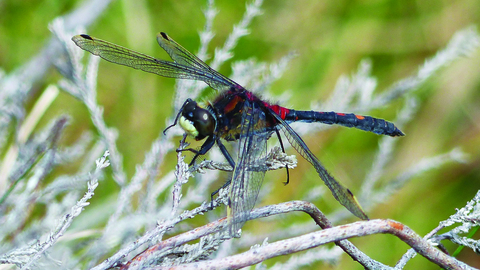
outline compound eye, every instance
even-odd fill
[[[201,140],[204,138],[212,135],[214,131],[215,127],[215,119],[211,113],[207,110],[199,107],[195,101],[189,101],[183,109],[179,124],[185,130],[187,134],[193,137],[197,140]]]
[[[213,134],[215,127],[215,120],[211,113],[207,110],[199,107],[197,107],[195,111],[193,113],[193,123],[196,128],[198,132],[197,140],[200,140]]]
[[[189,101],[184,107],[182,113],[183,116],[187,119],[191,121],[194,121],[194,114],[197,109],[201,109],[197,104],[195,101]]]

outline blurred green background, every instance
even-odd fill
[[[334,1],[303,0],[299,1],[265,1],[262,16],[256,18],[251,25],[251,34],[241,39],[236,49],[233,61],[254,58],[259,61],[272,62],[294,50],[299,54],[291,61],[287,73],[273,85],[272,92],[278,94],[290,89],[294,94],[286,106],[298,109],[309,109],[311,100],[323,100],[328,98],[340,75],[356,72],[360,60],[367,57],[373,61],[373,75],[378,78],[378,92],[405,77],[414,74],[423,62],[445,46],[455,32],[469,25],[480,23],[480,4],[479,0],[439,1],[395,1],[391,0],[355,1],[342,0]],[[473,197],[480,188],[480,50],[470,57],[458,60],[442,70],[416,93],[421,107],[414,120],[402,129],[408,136],[401,138],[389,168],[392,178],[424,158],[447,152],[457,146],[471,155],[468,164],[453,163],[417,177],[385,203],[369,213],[370,218],[391,218],[404,223],[421,235],[426,234]],[[124,157],[124,166],[129,176],[134,173],[136,164],[142,161],[152,142],[166,126],[165,119],[174,112],[171,105],[175,81],[101,61],[98,80],[98,101],[105,109],[104,116],[108,125],[119,130],[118,146]],[[99,20],[88,29],[87,34],[163,59],[168,57],[157,45],[155,37],[157,32],[164,31],[190,51],[195,52],[199,44],[198,31],[203,28],[205,20],[202,11],[206,5],[205,1],[183,1],[126,0],[113,2]],[[8,74],[35,55],[51,35],[46,25],[56,17],[67,13],[80,5],[83,1],[46,0],[42,1],[0,0],[0,65]],[[311,148],[330,171],[352,189],[357,190],[374,157],[379,137],[371,134],[339,127],[305,138]],[[72,117],[63,140],[65,146],[78,138],[82,131],[93,128],[85,107],[63,91],[42,120],[44,124],[55,115],[66,113]],[[407,245],[390,235],[376,235],[352,240],[362,251],[383,263],[393,265],[407,249]],[[239,21],[245,11],[245,1],[218,1],[216,5],[219,11],[213,26],[215,34],[209,53],[213,55],[213,48],[222,45],[235,23]],[[298,198],[313,185],[310,164],[300,160],[299,168],[291,172],[292,183],[287,188],[275,184],[274,193],[262,203],[277,203]],[[374,116],[392,120],[403,104],[403,98],[388,107],[370,112]],[[330,266],[323,263],[312,264],[312,269],[363,269],[345,255],[343,260],[338,266]],[[53,68],[46,78],[38,86],[29,101],[32,105],[46,85],[57,82],[60,76]],[[439,269],[418,255],[408,264],[406,269]],[[118,187],[108,178],[96,191],[106,197],[115,196]],[[480,258],[466,248],[458,257],[473,266],[480,267]],[[286,177],[282,173],[268,173],[266,181]],[[230,61],[219,70],[224,74],[230,74]],[[166,171],[173,169],[175,160],[165,163]],[[311,172],[301,181],[304,171]],[[453,252],[454,245],[446,245]],[[75,168],[63,168],[67,171]]]

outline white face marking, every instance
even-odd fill
[[[208,120],[208,116],[207,113],[204,113],[203,116],[203,118],[205,121]]]
[[[193,124],[193,122],[187,119],[183,116],[181,116],[179,120],[179,124],[186,133],[194,138],[196,138],[197,137],[199,133],[198,131]]]

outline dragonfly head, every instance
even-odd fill
[[[182,128],[189,135],[193,137],[197,140],[201,140],[213,134],[215,129],[215,118],[209,110],[202,108],[193,100],[190,99],[186,101],[183,107],[179,121],[179,123]]]

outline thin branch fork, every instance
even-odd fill
[[[187,268],[206,269],[235,269],[259,263],[267,259],[282,255],[290,254],[333,242],[337,244],[355,260],[368,269],[394,269],[373,260],[359,250],[346,239],[354,237],[383,233],[392,234],[409,245],[424,257],[445,269],[474,269],[439,250],[426,240],[423,239],[409,228],[401,223],[391,220],[379,220],[361,221],[345,225],[333,227],[323,214],[312,203],[300,201],[293,201],[276,205],[272,205],[252,210],[249,220],[293,211],[303,211],[309,214],[319,226],[326,229],[293,238],[279,241],[239,254],[225,258],[167,267],[156,267],[151,269],[183,269]],[[131,260],[128,264],[124,265],[121,269],[132,269],[156,258],[163,253],[188,242],[221,230],[227,226],[227,219],[223,218],[206,225],[168,239],[149,248]]]
[[[318,231],[290,239],[279,241],[236,255],[220,259],[199,262],[171,267],[167,269],[237,269],[259,263],[267,259],[275,257],[305,250],[329,243],[354,237],[363,236],[380,233],[386,233],[395,235],[415,249],[418,253],[444,269],[473,269],[452,257],[449,256],[439,250],[423,239],[406,226],[398,222],[391,220],[371,220],[369,221],[362,221]],[[153,269],[166,269],[165,267],[154,267]]]

